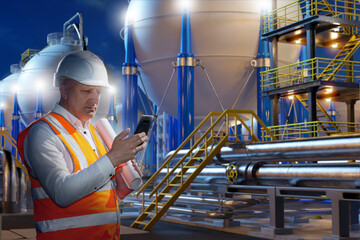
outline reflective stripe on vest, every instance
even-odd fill
[[[37,233],[37,239],[62,239],[66,236],[67,240],[80,238],[75,236],[81,236],[81,239],[98,239],[99,236],[109,239],[118,239],[120,230],[117,210],[118,206],[117,204],[114,183],[110,181],[95,192],[64,208],[58,206],[52,201],[36,179],[30,176],[34,208],[34,216]],[[69,152],[74,164],[74,172],[81,170],[93,163],[99,158],[85,138],[64,118],[60,115],[54,113],[50,113],[42,118],[41,120],[47,123],[63,143]],[[91,124],[90,131],[100,156],[106,155],[106,150],[93,126]],[[24,135],[21,139],[25,139]],[[26,130],[25,134],[29,133]]]

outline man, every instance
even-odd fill
[[[20,153],[30,175],[37,239],[65,240],[76,239],[119,239],[120,231],[120,223],[114,183],[111,179],[118,165],[134,159],[137,153],[146,147],[147,136],[143,133],[127,137],[131,129],[127,129],[116,137],[111,150],[107,152],[100,137],[90,122],[97,110],[102,88],[108,86],[107,72],[103,63],[97,56],[88,51],[77,51],[69,54],[62,59],[55,75],[55,85],[59,87],[61,98],[59,103],[55,105],[51,112],[32,124],[19,135],[18,144]]]

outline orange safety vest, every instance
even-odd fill
[[[101,188],[76,202],[66,207],[59,207],[46,193],[38,180],[30,176],[34,210],[34,216],[38,240],[47,239],[55,240],[104,239],[120,239],[120,224],[118,212],[118,205],[114,185],[111,181]],[[49,113],[42,118],[37,120],[46,122],[65,145],[69,152],[72,158],[74,166],[74,172],[81,170],[79,158],[86,158],[88,165],[97,161],[98,157],[84,137],[61,115],[54,113]],[[89,128],[100,156],[106,155],[106,150],[101,141],[94,127],[90,124]],[[24,160],[24,140],[30,129],[35,124],[32,124],[18,135],[18,147],[20,155]],[[24,161],[28,171],[30,169]],[[80,150],[81,154],[76,155]]]

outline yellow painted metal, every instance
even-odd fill
[[[318,79],[328,81],[332,80],[341,69],[353,55],[360,46],[360,38],[355,35],[353,35],[346,45],[342,48],[336,56],[323,71],[318,77]]]
[[[327,16],[349,20],[360,20],[360,5],[359,1],[349,0],[333,0],[330,2],[326,0],[315,0],[311,1],[305,0],[298,0],[273,10],[261,15],[262,22],[261,25],[261,34],[265,34],[275,29],[281,28],[291,24],[298,21],[302,20],[304,15],[307,16],[320,15]],[[355,31],[356,27],[352,28],[348,27],[339,33],[350,34]],[[306,5],[308,1],[308,5]]]
[[[154,198],[151,203],[147,206],[131,226],[135,228],[144,224],[143,230],[150,230],[153,226],[177,199],[196,177],[222,148],[225,144],[229,142],[229,138],[235,139],[231,141],[239,141],[236,130],[234,135],[229,134],[229,129],[235,126],[233,125],[238,121],[249,131],[250,141],[254,142],[259,141],[254,132],[252,127],[247,125],[243,115],[250,116],[249,118],[254,118],[264,129],[264,130],[273,141],[275,138],[271,131],[267,129],[265,125],[253,111],[228,109],[222,113],[217,112],[211,113],[205,118],[176,150],[172,156],[166,160],[158,170],[142,187],[136,194],[137,198],[142,192],[143,196],[143,206],[145,206],[144,199],[145,193],[145,189],[154,183],[155,179],[163,169],[167,168],[167,174],[152,190],[149,195],[149,199]],[[177,153],[190,143],[190,147],[186,154],[169,170],[170,163]],[[210,122],[210,126],[204,131],[200,131],[202,126],[207,126]],[[165,196],[170,196],[165,203],[162,201]],[[193,169],[193,173],[187,174],[188,169]],[[200,132],[201,132],[201,137],[194,137]],[[231,122],[229,118],[233,118],[237,121]],[[224,125],[224,131],[221,130]],[[145,220],[150,218],[150,221]],[[153,211],[155,207],[155,213]],[[218,128],[220,126],[220,131]]]
[[[21,61],[24,62],[28,61],[31,57],[40,51],[41,50],[33,49],[28,49],[22,53],[21,56]]]
[[[337,70],[332,72],[332,76],[328,81],[347,82],[355,82],[360,81],[360,61],[352,61],[340,59],[336,59],[320,58],[316,57],[311,59],[273,69],[266,71],[261,72],[261,83],[262,91],[270,90],[276,88],[281,88],[310,82],[314,80],[318,80],[320,76],[330,64],[337,67]],[[348,65],[354,66],[348,69],[347,66]]]
[[[25,166],[21,163],[19,154],[18,153],[17,142],[9,133],[4,130],[1,130],[0,133],[1,138],[5,139],[2,142],[1,150],[7,150],[10,152],[12,151],[6,148],[6,142],[9,142],[11,145],[16,151],[15,156],[11,156],[14,158],[16,165],[16,167],[18,167],[22,169],[26,175],[27,179],[29,179],[28,172]]]
[[[295,139],[305,138],[310,137],[317,136],[317,137],[329,135],[337,135],[360,134],[360,123],[337,122],[323,121],[312,121],[314,122],[309,122],[289,124],[283,125],[273,126],[267,127],[273,134],[276,137],[280,140]],[[268,140],[270,139],[270,136],[266,135],[265,131],[262,129],[263,139]],[[340,132],[333,127],[334,122],[340,130]],[[329,127],[325,130],[323,130],[323,127],[321,125]],[[347,129],[353,129],[350,131]]]
[[[320,102],[317,99],[316,102],[317,108],[323,115],[324,118],[325,116],[325,121],[331,123],[330,126],[327,123],[326,125],[322,124],[323,121],[321,120],[319,116],[317,116],[317,121],[319,122],[319,126],[321,127],[323,131],[327,132],[327,135],[331,135],[334,134],[332,130],[330,131],[327,130],[330,129],[335,129],[339,135],[340,133],[341,135],[341,131],[340,129],[331,117],[327,112],[322,106]],[[303,105],[308,111],[308,105],[306,102],[307,98],[302,97],[301,95],[297,94],[296,97]]]

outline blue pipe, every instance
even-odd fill
[[[114,97],[115,97],[113,93],[111,93],[110,100],[110,104],[107,118],[110,124],[115,132],[116,134],[117,130],[116,121],[116,117],[114,109],[115,105],[114,107]]]
[[[123,111],[122,113],[123,129],[130,128],[131,135],[135,130],[137,122],[138,98],[138,82],[136,58],[135,53],[133,41],[132,25],[128,25],[125,29],[125,61],[122,68],[123,82]]]
[[[11,124],[11,135],[13,139],[17,140],[18,135],[20,130],[20,123],[19,118],[20,120],[19,112],[19,108],[18,103],[17,94],[16,91],[14,95],[13,106],[13,110]],[[15,155],[16,157],[16,149],[13,145],[11,151],[14,157]]]
[[[43,116],[42,101],[42,90],[39,90],[37,94],[36,108],[34,118],[36,120],[42,117]]]
[[[177,126],[178,122],[177,119],[176,119],[170,115],[168,115],[168,140],[169,152],[176,149],[177,141],[177,135],[178,131],[177,130]]]
[[[194,56],[191,51],[191,38],[190,17],[189,8],[187,7],[183,9],[182,20],[181,43],[180,48],[180,52],[177,59],[178,73],[178,136],[177,147],[191,134],[194,129],[194,67],[195,65]]]
[[[259,117],[264,123],[267,126],[271,126],[272,113],[271,110],[271,101],[269,97],[261,96],[262,89],[261,88],[261,72],[270,70],[270,62],[269,42],[261,39],[261,32],[259,32],[259,44],[257,58],[257,113]],[[258,131],[257,135],[260,140],[261,136],[261,127],[259,123],[258,126]]]

